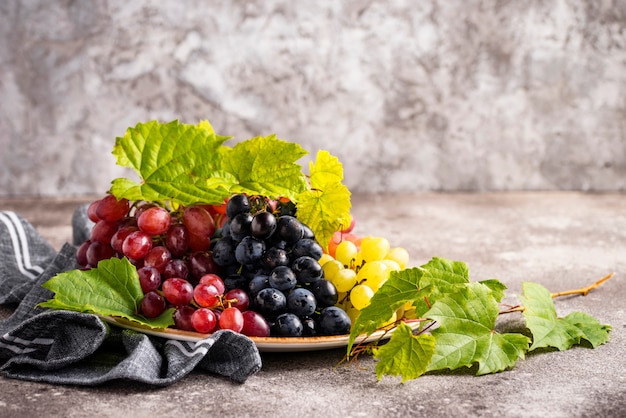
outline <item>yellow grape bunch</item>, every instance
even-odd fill
[[[383,237],[373,236],[360,237],[351,233],[336,233],[327,252],[325,252],[319,261],[324,272],[324,277],[335,285],[339,295],[338,305],[346,311],[354,324],[361,310],[367,306],[377,290],[387,281],[391,272],[403,270],[409,264],[409,254],[407,250],[401,247],[392,247],[387,239]],[[395,315],[388,321],[393,323],[396,319]]]

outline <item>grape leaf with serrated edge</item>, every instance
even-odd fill
[[[412,328],[404,323],[400,322],[398,326],[387,343],[380,347],[374,348],[373,353],[374,358],[381,360],[376,364],[376,374],[379,381],[384,374],[392,376],[401,376],[403,383],[408,380],[417,378],[425,372],[435,350],[435,339],[430,335],[424,334],[417,336],[412,335]]]
[[[531,351],[543,347],[553,347],[559,350],[566,350],[579,343],[583,339],[587,340],[594,346],[605,343],[608,339],[608,333],[612,327],[606,325],[602,325],[594,318],[583,313],[573,313],[563,318],[558,318],[550,292],[540,284],[531,282],[524,282],[522,286],[523,294],[520,298],[525,308],[523,314],[526,320],[526,326],[532,332],[533,342],[530,348]]]
[[[342,184],[343,176],[342,166],[338,159],[326,151],[321,150],[317,153],[315,162],[310,162],[310,188],[297,196],[297,210],[296,215],[299,220],[311,228],[318,242],[326,250],[334,232],[347,225],[350,214],[351,205],[350,200],[351,193],[346,186]]]
[[[477,375],[481,375],[501,371],[514,366],[518,359],[523,359],[531,339],[521,334],[513,333],[506,333],[502,334],[495,331],[495,323],[499,313],[498,305],[493,293],[486,285],[476,282],[472,282],[445,296],[436,302],[426,316],[437,321],[440,326],[431,332],[436,340],[435,351],[431,363],[428,367],[429,371],[448,369],[453,370],[462,367],[470,367],[478,362]]]
[[[149,319],[142,316],[138,313],[143,294],[136,268],[125,258],[112,258],[99,261],[97,268],[86,270],[72,270],[58,274],[47,281],[42,286],[55,293],[53,298],[38,305],[42,307],[92,313],[103,316],[111,316],[125,318],[153,328],[166,328],[174,323],[172,314],[174,309],[168,309],[158,317]]]
[[[231,149],[223,150],[221,169],[230,174],[230,178],[236,180],[228,189],[230,193],[245,193],[251,195],[260,195],[273,198],[286,197],[293,201],[297,195],[308,188],[301,165],[294,163],[308,153],[298,144],[280,140],[274,135],[264,137],[257,137],[241,142]]]
[[[111,191],[116,197],[131,200],[163,201],[172,200],[187,205],[199,202],[210,203],[221,203],[228,194],[227,190],[220,188],[208,188],[205,184],[207,176],[219,168],[221,155],[218,151],[228,137],[216,135],[209,123],[205,121],[195,125],[182,124],[177,121],[166,123],[151,121],[128,129],[123,137],[117,138],[113,151],[119,165],[132,168],[140,177],[139,184],[127,178],[119,178],[112,181]]]

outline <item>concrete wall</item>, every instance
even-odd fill
[[[626,187],[626,1],[546,0],[516,1],[446,0],[422,1],[283,1],[5,0],[0,1],[0,195],[42,195],[104,193],[113,178],[127,173],[116,166],[111,151],[115,138],[135,123],[152,119],[193,123],[208,118],[220,133],[241,139],[273,133],[284,139],[299,142],[308,150],[327,149],[343,161],[347,185],[355,192],[454,190],[572,189],[625,191]]]

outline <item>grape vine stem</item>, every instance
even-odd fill
[[[555,292],[551,293],[551,297],[554,298],[573,295],[578,295],[587,296],[587,294],[598,287],[602,284],[610,279],[614,274],[614,272],[611,272],[599,280],[588,286],[582,288],[563,291],[561,292]],[[504,314],[516,312],[522,312],[526,309],[523,305],[508,305],[507,309],[499,312],[499,314]]]

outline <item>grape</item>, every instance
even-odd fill
[[[96,200],[89,204],[87,211],[88,218],[93,222],[96,223],[101,220],[96,213],[97,207],[101,200]]]
[[[338,307],[330,306],[321,310],[318,321],[321,334],[326,335],[341,335],[350,333],[351,323],[350,317],[348,315],[345,311]]]
[[[195,310],[191,316],[191,322],[193,327],[197,332],[204,333],[209,333],[213,331],[216,327],[218,321],[216,316],[213,310],[206,308],[200,308]]]
[[[271,328],[272,333],[276,335],[281,336],[297,337],[302,335],[303,330],[303,326],[301,321],[299,317],[292,313],[285,313],[278,316],[274,324]]]
[[[117,231],[119,226],[118,222],[110,222],[102,220],[96,223],[92,229],[90,237],[91,241],[98,241],[105,244],[110,245],[112,238]]]
[[[235,307],[241,311],[245,311],[249,308],[250,300],[248,294],[244,290],[239,288],[235,288],[228,291],[224,296],[224,301],[227,305],[231,307]]]
[[[76,254],[76,260],[78,265],[83,266],[83,267],[88,265],[89,263],[87,257],[87,251],[91,243],[91,240],[87,239],[89,240],[84,241],[78,248]]]
[[[227,238],[223,238],[217,241],[214,246],[212,252],[212,256],[215,262],[220,266],[225,266],[234,264],[236,262],[235,253],[234,249],[236,245],[234,241],[229,237]]]
[[[98,241],[95,241],[90,243],[89,247],[87,248],[86,253],[87,264],[93,267],[97,266],[98,262],[102,260],[112,258],[115,254],[111,246]]]
[[[270,287],[269,280],[269,275],[256,275],[248,284],[248,291],[250,295],[254,297],[262,289]]]
[[[265,211],[256,214],[252,219],[250,226],[250,231],[253,236],[260,239],[265,239],[271,236],[275,230],[277,225],[276,217],[272,213]]]
[[[140,306],[141,313],[148,318],[154,318],[160,315],[164,311],[166,306],[165,299],[158,292],[154,291],[150,291],[144,295],[141,301]]]
[[[265,250],[265,242],[251,236],[245,236],[237,246],[235,250],[235,257],[238,263],[245,265],[253,265],[261,261],[261,259]]]
[[[194,290],[193,286],[186,280],[179,278],[167,278],[162,284],[163,293],[168,302],[175,306],[188,305],[193,298]]]
[[[166,278],[178,278],[187,279],[189,275],[189,271],[187,263],[181,259],[171,259],[166,265],[162,274],[162,277]]]
[[[224,284],[228,292],[228,290],[230,290],[238,288],[244,288],[247,284],[247,280],[244,276],[235,273],[230,275],[224,279]]]
[[[198,251],[191,254],[188,260],[189,274],[193,279],[198,280],[203,276],[209,274],[215,274],[219,272],[219,266],[215,262],[211,256],[209,252],[202,251]]]
[[[289,265],[289,258],[286,250],[276,247],[269,247],[263,255],[261,261],[264,266],[271,270],[279,266],[285,266]]]
[[[266,337],[270,336],[270,327],[268,323],[262,315],[254,311],[249,310],[242,312],[242,314],[244,321],[243,327],[241,331],[242,334],[249,336]]]
[[[177,329],[189,331],[193,331],[195,330],[192,323],[191,318],[195,310],[192,306],[188,305],[184,305],[176,308],[176,309],[173,315],[175,326]]]
[[[395,247],[390,249],[386,256],[387,259],[394,261],[399,265],[400,269],[404,269],[408,263],[410,258],[409,254],[407,250],[401,247]]]
[[[167,210],[159,206],[155,206],[144,211],[137,217],[137,224],[139,229],[150,235],[158,235],[166,233],[170,226],[171,222],[171,216]]]
[[[210,249],[211,243],[211,236],[202,235],[198,235],[190,233],[189,236],[189,249],[192,251],[206,251]]]
[[[360,247],[362,255],[363,260],[367,262],[381,260],[385,258],[390,249],[390,245],[387,239],[380,237],[373,237],[369,236],[362,239]]]
[[[338,293],[336,288],[333,283],[325,279],[321,279],[307,286],[308,289],[312,292],[316,299],[318,308],[323,308],[335,305],[338,300]]]
[[[110,240],[110,244],[113,249],[118,253],[123,254],[123,243],[127,236],[139,229],[135,226],[130,225],[128,226],[121,226],[113,235]]]
[[[330,281],[334,284],[338,292],[347,292],[351,290],[357,283],[357,274],[354,270],[346,268],[338,271]]]
[[[303,256],[309,256],[319,261],[323,254],[323,250],[320,244],[313,239],[307,238],[303,238],[295,243],[292,249],[292,257],[297,258]]]
[[[140,285],[144,294],[147,294],[148,292],[157,290],[161,283],[161,276],[159,272],[155,267],[145,265],[137,270]]]
[[[202,207],[197,205],[186,207],[183,212],[182,221],[190,234],[209,237],[213,235],[216,229],[214,221],[210,214]]]
[[[334,259],[333,259],[323,264],[322,268],[325,278],[332,281],[338,274],[342,270],[346,269],[344,265],[340,262]]]
[[[199,284],[207,284],[215,286],[220,294],[224,294],[225,290],[225,286],[223,281],[218,275],[210,273],[209,273],[202,276],[199,281]]]
[[[163,272],[166,265],[172,258],[170,251],[166,247],[162,246],[156,246],[151,249],[146,255],[144,259],[144,266],[151,266],[157,269],[161,273]]]
[[[353,242],[346,240],[340,242],[337,246],[335,250],[335,259],[342,263],[347,269],[354,265],[354,261],[355,261],[358,250],[356,246]]]
[[[131,259],[138,260],[143,259],[152,248],[152,240],[150,236],[144,232],[140,231],[134,231],[126,237],[124,241],[122,246],[123,254],[127,257]]]
[[[240,213],[230,220],[229,224],[230,236],[236,241],[240,241],[246,236],[250,235],[250,231],[252,220],[252,215],[249,213]]]
[[[286,297],[280,290],[270,287],[269,288],[261,289],[256,295],[254,299],[255,308],[266,317],[272,318],[284,312],[286,308]]]
[[[352,304],[356,309],[361,310],[369,305],[370,301],[374,294],[374,291],[368,286],[363,284],[359,284],[354,286],[350,292],[350,300]]]
[[[99,219],[110,222],[116,221],[122,219],[128,213],[129,207],[129,201],[126,199],[122,199],[118,200],[114,195],[109,194],[100,200],[96,208],[96,214]]]
[[[223,310],[220,316],[219,321],[219,325],[221,329],[228,329],[232,330],[236,332],[240,332],[243,328],[244,323],[244,319],[242,314],[240,310],[234,307],[230,307]]]
[[[186,252],[188,248],[189,244],[189,233],[187,229],[184,225],[180,224],[175,224],[170,227],[166,233],[165,242],[166,247],[169,249],[173,257],[182,257]]]
[[[272,270],[269,276],[269,283],[271,287],[277,289],[281,291],[286,292],[294,288],[297,283],[297,279],[292,269],[286,266],[278,266]]]
[[[365,284],[373,290],[376,291],[387,279],[389,275],[389,271],[385,263],[381,261],[372,261],[364,264],[358,272],[357,275],[357,282],[360,283]]]
[[[288,244],[294,244],[303,237],[304,232],[303,225],[293,216],[286,215],[278,218],[277,225],[276,234],[283,240]]]
[[[296,276],[298,283],[302,284],[306,283],[310,283],[319,280],[323,276],[323,272],[322,268],[318,262],[313,258],[309,256],[303,256],[296,259],[293,263],[291,267],[292,270]]]
[[[309,317],[301,317],[300,319],[302,323],[303,327],[302,335],[305,336],[314,336],[318,335],[319,330],[318,329],[319,327],[317,323],[313,318]]]
[[[217,287],[211,284],[197,284],[193,290],[193,298],[198,305],[202,307],[213,308],[218,306],[220,302],[220,298],[221,294]]]
[[[227,203],[226,208],[226,214],[230,219],[234,218],[237,214],[241,213],[250,212],[251,208],[250,203],[246,195],[241,194],[238,194],[231,196]]]
[[[315,240],[315,236],[311,228],[304,224],[302,224],[303,230],[303,239],[308,239]]]
[[[287,310],[292,313],[298,316],[308,316],[313,314],[316,309],[316,301],[312,292],[304,288],[296,288],[287,295]]]

